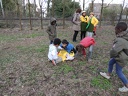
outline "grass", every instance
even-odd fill
[[[101,76],[96,76],[98,77],[93,77],[91,81],[91,85],[94,87],[101,89],[107,90],[112,88],[112,86],[111,81],[108,80],[104,78],[101,78]]]
[[[107,69],[109,58],[109,53],[108,53],[111,47],[114,36],[112,32],[113,31],[112,26],[108,27],[103,26],[103,28],[102,29],[98,29],[97,32],[98,37],[96,39],[96,44],[94,47],[93,57],[91,63],[88,63],[85,58],[85,60],[78,60],[62,62],[54,66],[49,62],[47,60],[47,56],[49,44],[49,41],[48,36],[46,32],[46,29],[40,30],[41,29],[35,30],[28,30],[24,29],[24,30],[19,32],[18,29],[13,29],[6,31],[6,29],[1,29],[0,38],[0,92],[0,96],[25,96],[29,95],[34,96],[63,96],[61,95],[68,96],[127,96],[127,93],[118,93],[116,88],[120,87],[121,83],[116,75],[113,76],[112,80],[107,80],[100,76],[98,72],[101,71],[107,71]],[[66,39],[75,46],[79,43],[79,33],[77,38],[78,42],[72,42],[73,30],[69,27],[66,26],[66,29],[62,29],[58,28],[57,27],[58,37],[62,39]],[[123,70],[127,77],[128,73],[127,70]],[[107,30],[102,30],[105,29]]]

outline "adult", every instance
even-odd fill
[[[86,17],[86,12],[84,11],[83,10],[80,17],[81,25],[80,23],[81,28],[80,26],[81,30],[81,41],[84,37],[85,39],[86,34],[86,30],[87,32],[86,27],[88,24],[89,17],[87,15]]]
[[[77,9],[73,16],[73,21],[72,19],[73,25],[74,34],[73,37],[73,42],[74,42],[78,41],[76,40],[78,33],[80,30],[80,17],[81,9],[79,9],[81,8]]]

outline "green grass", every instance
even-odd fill
[[[12,41],[17,40],[17,36],[13,35],[6,35],[0,34],[0,41],[1,43],[7,41]]]
[[[111,81],[108,80],[100,76],[96,76],[98,77],[93,77],[91,81],[91,85],[94,87],[106,90],[112,88],[112,86]]]
[[[74,70],[73,67],[70,66],[66,64],[62,64],[64,65],[59,66],[58,71],[57,69],[58,73],[62,73],[62,71],[65,75],[66,74]]]

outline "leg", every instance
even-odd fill
[[[83,33],[85,32],[81,31],[81,41],[83,38]]]
[[[76,38],[78,34],[78,31],[74,31],[73,40],[73,42],[76,41]]]
[[[112,73],[113,67],[113,66],[116,62],[114,58],[111,58],[108,65],[108,73],[100,72],[100,76],[101,75],[107,79],[110,79],[110,74]]]
[[[51,45],[53,42],[53,40],[51,40],[50,43]]]
[[[117,63],[116,64],[116,72],[118,76],[126,87],[128,87],[128,80],[125,76],[122,71],[122,67]]]

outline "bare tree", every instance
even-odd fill
[[[125,0],[123,0],[123,4],[122,7],[119,18],[118,22],[120,22],[120,21],[122,18],[123,9],[125,4]]]
[[[109,7],[110,3],[114,0],[110,0],[112,1],[106,6],[104,6],[104,0],[100,0],[102,1],[101,5],[100,18],[99,27],[101,27],[102,16],[103,14],[103,9]]]
[[[17,10],[19,13],[18,17],[19,16],[20,29],[21,31],[22,29],[22,25],[21,21],[22,15],[21,16],[20,6],[18,2],[18,0],[16,0]]]
[[[2,0],[0,0],[2,13],[3,17],[4,18],[5,18],[5,14],[3,6]]]
[[[30,1],[28,0],[28,4],[29,12],[29,18],[30,26],[30,30],[32,30],[32,26],[31,15],[31,10],[30,5]]]
[[[43,29],[43,25],[42,12],[42,2],[43,4],[42,0],[41,1],[39,0],[40,9],[41,19],[41,29]]]
[[[51,0],[48,0],[47,3],[47,13],[49,17],[50,14],[50,4]]]
[[[34,0],[34,18],[36,15],[36,0]]]
[[[63,0],[63,30],[65,27],[65,0]]]
[[[55,0],[52,0],[52,15],[54,18],[54,6]]]

